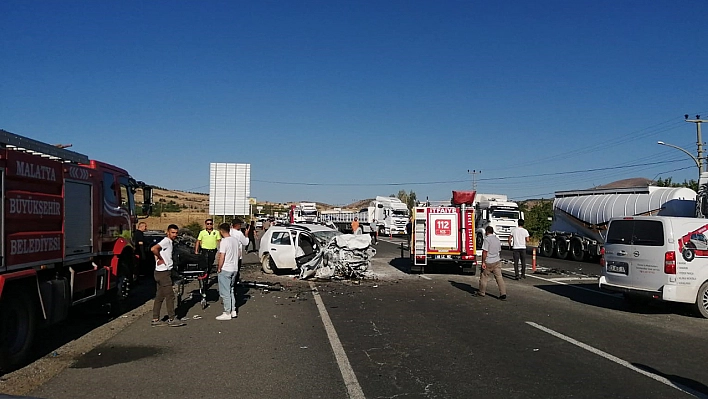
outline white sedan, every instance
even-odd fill
[[[259,249],[259,255],[264,273],[270,274],[277,270],[297,270],[300,266],[314,258],[331,239],[342,233],[334,229],[318,224],[291,224],[273,226],[266,231],[261,238]]]

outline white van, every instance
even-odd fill
[[[610,220],[604,247],[602,275],[599,280],[599,288],[624,293],[628,297],[639,295],[666,301],[689,303],[693,303],[702,316],[708,318],[708,241],[703,233],[708,234],[708,219],[652,216],[615,218]]]

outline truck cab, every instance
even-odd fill
[[[515,202],[509,201],[506,195],[486,194],[478,194],[477,200],[475,204],[476,216],[475,224],[477,228],[476,234],[477,240],[477,244],[480,248],[484,237],[484,232],[487,226],[491,226],[503,245],[507,245],[509,237],[513,228],[518,227],[518,219],[524,219],[524,214],[519,210],[519,206]]]

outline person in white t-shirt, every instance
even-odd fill
[[[173,240],[177,237],[178,231],[178,226],[174,224],[170,224],[167,229],[167,235],[158,243],[151,247],[151,251],[155,257],[156,265],[155,267],[154,278],[156,282],[156,294],[153,307],[152,325],[157,326],[162,325],[179,326],[185,324],[175,321],[175,301],[171,274],[173,265],[172,255],[173,249]],[[161,323],[160,313],[163,302],[166,302],[168,320],[166,324]]]
[[[515,275],[516,281],[522,278],[526,278],[525,274],[526,262],[525,264],[526,246],[529,241],[529,232],[524,227],[524,219],[518,219],[518,227],[513,228],[508,238],[509,245],[513,251],[513,255]],[[521,275],[519,272],[519,260],[521,264]]]
[[[224,223],[219,226],[219,231],[222,237],[219,247],[219,252],[217,258],[218,266],[217,266],[219,293],[223,303],[224,311],[221,315],[216,317],[217,320],[230,320],[237,317],[236,304],[236,299],[234,289],[237,280],[237,276],[239,269],[240,243],[237,238],[230,235],[230,227],[228,223]]]

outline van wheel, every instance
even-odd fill
[[[572,259],[576,261],[582,261],[584,258],[585,253],[584,253],[581,240],[577,239],[575,239],[571,241],[570,246],[570,254]]]
[[[708,282],[704,282],[701,286],[698,291],[695,305],[698,312],[703,318],[708,318]]]
[[[552,257],[553,253],[553,244],[552,240],[548,237],[544,237],[541,242],[540,249],[540,255],[546,257]]]
[[[557,239],[556,244],[556,254],[557,258],[562,259],[566,259],[568,256],[569,251],[568,250],[568,246],[565,240],[565,239],[560,238],[562,239]]]
[[[695,253],[693,249],[686,247],[685,247],[682,252],[682,255],[684,259],[688,262],[691,262],[695,257]]]
[[[264,273],[269,274],[273,274],[274,272],[275,267],[270,255],[269,254],[265,254],[262,259],[262,269]]]

